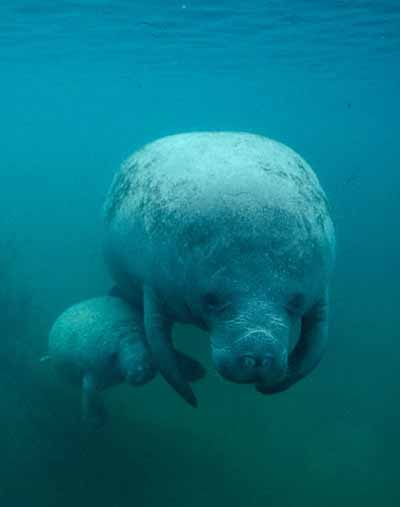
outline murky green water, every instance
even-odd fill
[[[3,1],[0,7],[0,232],[0,414],[0,505],[6,507],[125,506],[260,506],[298,507],[393,506],[399,505],[399,332],[398,289],[400,282],[399,198],[400,36],[400,7],[396,1],[231,1],[43,1]],[[263,398],[251,389],[222,381],[212,369],[206,335],[193,328],[177,328],[178,345],[208,365],[208,377],[195,387],[201,405],[196,411],[186,406],[161,379],[140,389],[119,387],[106,393],[107,406],[112,416],[108,425],[98,432],[89,432],[80,422],[80,393],[65,385],[41,358],[46,352],[47,333],[56,316],[69,305],[108,290],[110,283],[101,255],[101,206],[112,175],[122,160],[140,145],[170,133],[207,129],[253,131],[287,143],[305,157],[316,171],[330,199],[338,233],[338,262],[333,285],[330,346],[323,362],[313,374],[286,393]]]

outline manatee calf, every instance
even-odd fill
[[[260,393],[272,393],[284,390],[309,373],[322,358],[327,338],[328,316],[328,287],[334,263],[335,238],[324,192],[310,166],[289,147],[259,135],[225,132],[203,132],[176,135],[157,140],[136,152],[123,164],[113,181],[104,208],[106,261],[117,284],[131,304],[144,313],[145,333],[157,366],[167,381],[192,405],[197,405],[193,391],[181,374],[171,340],[171,330],[174,322],[190,323],[210,332],[213,362],[222,376],[234,382],[254,384]]]
[[[144,334],[142,313],[129,305],[122,299],[112,296],[106,296],[87,300],[74,305],[62,313],[55,322],[50,332],[48,357],[63,377],[71,383],[82,387],[82,407],[84,420],[95,425],[101,425],[105,418],[105,410],[100,393],[103,390],[123,382],[127,382],[132,385],[139,386],[151,381],[157,373]],[[176,351],[182,376],[188,381],[194,381],[203,376],[204,372],[197,362]]]

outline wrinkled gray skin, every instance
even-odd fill
[[[180,373],[171,341],[171,330],[174,322],[190,323],[210,332],[213,362],[222,376],[234,382],[254,384],[262,394],[283,391],[313,370],[323,355],[327,338],[328,286],[334,262],[335,237],[324,192],[310,166],[294,151],[282,144],[260,136],[244,133],[204,132],[170,136],[151,143],[135,153],[124,163],[114,179],[105,204],[105,255],[115,281],[132,305],[144,312],[145,332],[158,368],[169,383],[192,405],[196,405],[196,399],[190,387]]]
[[[144,336],[143,318],[142,313],[118,297],[107,296],[87,300],[74,305],[62,313],[54,323],[49,336],[49,356],[56,370],[70,383],[82,387],[82,402],[83,420],[94,426],[100,426],[105,422],[106,412],[100,395],[101,391],[121,383],[126,382],[134,386],[141,386],[151,381],[156,376],[156,369],[147,343]],[[191,359],[176,351],[183,376],[189,381],[197,380],[202,374]],[[188,368],[191,373],[186,375]]]

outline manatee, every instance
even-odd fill
[[[193,390],[180,371],[171,336],[173,324],[177,322],[195,325],[209,333],[213,363],[221,376],[233,382],[253,384],[260,393],[269,394],[285,390],[311,372],[321,360],[326,346],[328,326],[329,288],[335,257],[335,235],[326,197],[316,175],[306,161],[288,146],[259,135],[237,132],[195,132],[168,136],[144,146],[125,161],[115,175],[104,206],[104,248],[105,258],[115,282],[132,306],[143,312],[146,339],[150,345],[156,365],[168,383],[192,406],[197,404]]]
[[[84,421],[94,426],[100,426],[105,422],[106,412],[101,396],[101,391],[121,383],[126,382],[134,386],[141,386],[151,381],[156,376],[156,369],[144,333],[142,313],[120,298],[108,295],[91,299],[75,304],[63,312],[54,323],[49,334],[48,358],[62,377],[72,384],[82,387],[82,412]],[[176,352],[182,376],[188,381],[195,381],[204,374],[195,361],[180,352]]]

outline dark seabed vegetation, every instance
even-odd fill
[[[399,477],[400,433],[400,314],[399,310],[400,264],[399,218],[400,214],[400,5],[397,1],[279,0],[246,2],[238,0],[139,1],[117,0],[3,0],[0,5],[0,374],[0,507],[128,507],[272,506],[285,507],[400,506]],[[135,148],[165,135],[194,130],[229,130],[255,132],[286,143],[300,153],[312,165],[328,195],[337,232],[337,263],[333,282],[329,348],[321,364],[311,375],[286,392],[265,398],[250,388],[224,382],[212,367],[207,336],[196,328],[177,326],[175,335],[179,347],[204,362],[208,376],[194,387],[199,399],[199,409],[190,409],[161,378],[141,388],[120,386],[104,394],[111,418],[105,427],[91,432],[81,423],[81,392],[65,384],[45,359],[48,333],[56,317],[71,304],[106,292],[113,285],[102,260],[102,203],[116,168]]]

